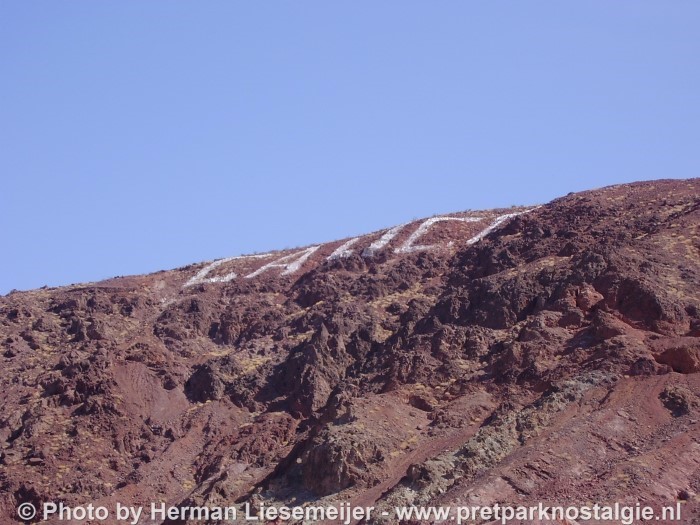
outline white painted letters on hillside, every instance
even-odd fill
[[[468,240],[466,244],[471,245],[477,242],[487,235],[493,231],[499,226],[509,219],[531,210],[527,210],[526,212],[522,212],[506,214],[499,216],[486,228],[473,237]]]
[[[399,232],[407,224],[402,224],[392,228],[385,232],[382,236],[363,251],[362,254],[363,257],[370,257],[374,256],[377,252],[386,246]]]
[[[272,254],[255,254],[253,255],[247,255],[230,257],[217,260],[204,267],[185,283],[183,287],[191,286],[196,284],[209,283],[217,283],[228,282],[236,278],[237,276],[236,272],[231,272],[223,276],[218,276],[207,278],[206,276],[213,270],[222,265],[232,261],[247,258],[263,258],[268,257]]]
[[[275,268],[284,268],[280,275],[287,275],[293,273],[298,270],[301,266],[320,246],[316,245],[283,257],[265,265],[250,274],[245,276],[247,278],[253,278],[263,273],[268,270]]]
[[[354,252],[349,248],[359,241],[362,237],[356,237],[347,241],[333,251],[330,256],[327,257],[327,260],[333,260],[335,259],[348,257]]]
[[[459,221],[465,223],[473,223],[484,221],[485,217],[464,217],[440,216],[424,220],[419,225],[398,248],[392,251],[397,254],[403,254],[439,248],[441,244],[419,244],[420,239],[438,222],[451,221]],[[315,245],[281,257],[268,263],[246,275],[245,278],[254,278],[272,269],[281,269],[280,275],[290,275],[299,270],[302,266],[323,245]],[[242,259],[270,258],[274,255],[270,253],[265,254],[247,255],[226,258],[213,261],[201,269],[182,286],[186,287],[204,283],[223,283],[231,281],[238,277],[237,273],[232,271],[223,275],[208,276],[216,269],[230,262]],[[361,252],[362,257],[372,257],[381,250],[387,247],[408,224],[404,223],[384,231],[384,233]],[[532,208],[518,212],[505,214],[495,217],[488,226],[466,241],[467,246],[472,245],[481,240],[507,221],[512,218],[537,208]],[[367,235],[349,239],[336,248],[325,260],[331,260],[348,257],[355,252],[355,245],[371,236]],[[456,240],[448,242],[445,246],[451,246]]]
[[[418,251],[429,250],[437,247],[437,245],[415,245],[416,241],[428,231],[432,225],[438,222],[449,221],[478,222],[484,219],[481,218],[471,217],[455,217],[443,216],[441,217],[435,217],[425,220],[409,237],[400,248],[395,249],[395,253],[409,253]]]

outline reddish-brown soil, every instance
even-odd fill
[[[68,505],[144,505],[163,501],[170,505],[259,505],[352,503],[386,509],[404,505],[577,504],[638,503],[655,506],[682,504],[682,523],[700,523],[700,179],[622,185],[567,196],[537,208],[454,214],[455,218],[479,217],[479,221],[452,220],[433,223],[418,240],[409,237],[422,222],[408,224],[381,249],[368,250],[385,232],[362,237],[341,257],[329,257],[344,241],[319,246],[297,268],[263,265],[292,263],[303,248],[273,254],[73,286],[12,293],[0,298],[0,525],[14,523],[18,503],[63,502]],[[508,212],[517,212],[472,245],[466,242]]]

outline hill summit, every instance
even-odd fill
[[[181,509],[197,506],[353,505],[374,507],[377,515],[405,505],[582,504],[644,503],[650,505],[681,505],[684,524],[699,518],[700,445],[700,179],[634,183],[568,195],[541,206],[457,213],[428,218],[358,237],[278,252],[231,257],[148,275],[115,278],[96,283],[12,293],[0,298],[0,391],[0,522],[14,521],[19,503],[63,502],[67,506],[165,503]],[[186,516],[161,523],[196,523]]]

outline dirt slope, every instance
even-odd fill
[[[629,184],[569,195],[540,207],[457,213],[333,243],[67,287],[13,293],[0,298],[0,523],[13,523],[18,503],[115,504],[223,505],[248,502],[257,505],[350,502],[385,509],[407,504],[442,505],[552,502],[562,504],[637,502],[659,506],[682,502],[683,523],[700,523],[700,208],[700,179]]]

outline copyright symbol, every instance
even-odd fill
[[[24,503],[19,505],[17,509],[17,515],[21,520],[28,521],[34,518],[36,514],[36,509],[34,505],[30,503]]]

